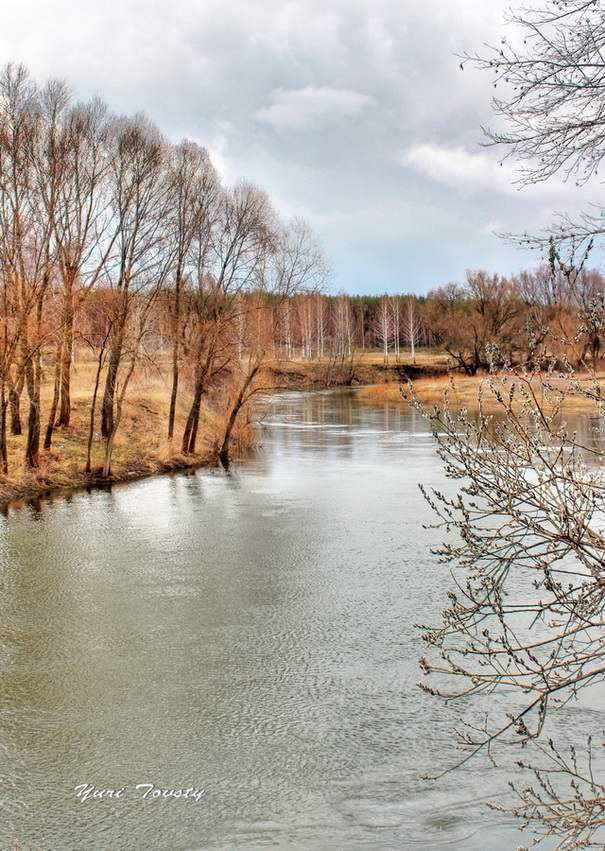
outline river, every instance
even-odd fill
[[[438,621],[449,583],[448,570],[430,554],[441,533],[423,527],[434,520],[417,484],[444,486],[442,469],[424,420],[404,406],[375,408],[360,403],[354,391],[278,394],[266,403],[259,453],[227,472],[213,470],[163,477],[13,508],[0,521],[0,849],[12,849],[17,838],[25,851],[192,851],[199,849],[279,849],[283,851],[393,851],[402,849],[474,851],[514,849],[522,840],[513,820],[484,806],[506,790],[506,777],[481,762],[432,782],[420,778],[452,763],[452,729],[462,711],[420,692],[417,660],[423,649],[416,623]]]

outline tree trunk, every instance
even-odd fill
[[[177,272],[175,283],[175,299],[173,329],[172,373],[172,386],[170,404],[167,436],[168,440],[172,440],[174,432],[174,427],[179,378],[179,340],[178,340],[180,328],[180,272]]]
[[[70,391],[71,379],[71,369],[73,346],[73,326],[74,318],[71,292],[66,297],[65,311],[63,321],[63,337],[60,367],[60,393],[59,416],[56,425],[60,427],[66,427],[70,425],[71,405],[71,395]]]
[[[53,397],[49,414],[47,424],[44,442],[44,450],[47,451],[51,449],[52,437],[55,424],[60,392],[61,363],[62,341],[60,340],[57,346],[54,380]]]
[[[122,354],[125,324],[125,316],[119,318],[119,325],[116,331],[116,336],[110,351],[109,360],[102,404],[101,433],[104,439],[108,440],[113,430],[114,418],[114,405],[117,376]]]
[[[183,435],[182,444],[182,452],[185,454],[193,454],[195,450],[201,405],[201,401],[204,388],[204,375],[197,375],[193,400],[188,416]]]
[[[11,433],[14,435],[22,435],[22,425],[20,415],[20,397],[15,388],[10,386],[9,390],[9,394],[11,418]]]
[[[92,445],[94,437],[94,424],[96,409],[96,404],[100,382],[100,377],[102,369],[105,347],[106,337],[101,348],[99,355],[90,412],[88,440],[87,443],[87,457],[86,461],[85,472],[90,473],[92,466]]]
[[[219,454],[219,459],[224,466],[227,466],[229,461],[229,449],[232,431],[234,426],[240,409],[243,403],[241,392],[236,403],[230,413],[225,431],[222,445]]]
[[[18,378],[16,383],[13,383],[9,374],[8,391],[8,397],[11,416],[11,435],[22,435],[22,426],[20,414],[20,399],[24,384],[25,377],[23,368],[21,366]]]
[[[29,407],[28,422],[25,453],[25,462],[26,466],[36,469],[39,465],[40,423],[40,394],[38,368],[35,367],[31,357],[28,357],[25,366],[25,375],[26,385],[29,401]],[[39,360],[39,354],[36,359]]]
[[[6,425],[7,402],[5,381],[3,377],[0,383],[0,472],[5,475],[8,473],[8,455],[7,448]]]
[[[231,409],[219,455],[222,464],[226,466],[229,460],[229,447],[231,439],[231,435],[237,419],[239,412],[246,401],[246,393],[259,369],[256,365],[247,376],[241,389]]]
[[[114,444],[118,426],[120,421],[116,418],[110,435],[107,441],[104,463],[102,474],[103,478],[108,478],[111,472],[111,462]]]
[[[116,404],[116,412],[111,432],[107,440],[105,458],[102,476],[105,478],[109,477],[111,470],[111,463],[115,439],[121,419],[123,406],[124,397],[135,367],[137,361],[136,354],[137,345],[132,355],[128,370],[123,380]],[[137,343],[140,343],[140,337]]]
[[[194,395],[183,434],[182,445],[182,452],[185,454],[194,454],[196,445],[197,436],[201,406],[201,402],[206,386],[207,379],[210,372],[211,366],[213,360],[214,342],[211,345],[204,358],[202,356],[202,345],[201,341],[197,348],[196,355],[196,362],[197,366],[195,380]]]

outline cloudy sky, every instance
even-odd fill
[[[534,256],[514,250],[493,234],[500,231],[535,231],[548,226],[556,210],[573,210],[586,201],[586,191],[556,181],[519,190],[513,162],[498,163],[498,151],[481,147],[481,125],[492,123],[490,103],[493,91],[488,75],[468,67],[462,72],[457,54],[480,49],[483,43],[498,43],[506,3],[501,0],[21,0],[20,4],[4,2],[0,40],[0,62],[23,61],[40,83],[52,76],[67,79],[79,99],[99,93],[117,113],[146,112],[174,142],[186,136],[207,147],[227,184],[244,177],[266,188],[283,216],[304,215],[322,241],[334,270],[333,289],[355,293],[422,292],[450,281],[462,282],[467,267],[506,274],[537,261]]]

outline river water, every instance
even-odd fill
[[[353,390],[275,396],[266,403],[259,454],[233,469],[159,478],[12,509],[0,522],[0,849],[11,849],[18,838],[25,851],[181,851],[200,849],[311,851],[404,849],[474,851],[513,849],[523,841],[512,820],[484,806],[506,789],[506,777],[480,763],[431,782],[419,777],[452,763],[452,732],[461,708],[442,704],[417,688],[422,642],[414,623],[438,621],[449,583],[448,571],[430,553],[441,533],[423,527],[433,519],[417,483],[442,486],[445,480],[424,421],[405,407],[370,408],[359,401]],[[89,787],[121,793],[83,799]]]

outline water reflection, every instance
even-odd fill
[[[15,510],[0,525],[0,744],[2,748],[0,844],[8,848],[16,836],[26,848],[81,851],[290,848],[305,849],[509,849],[521,841],[512,824],[478,803],[505,790],[505,777],[479,766],[431,785],[418,776],[441,765],[459,709],[441,706],[416,688],[420,642],[413,623],[437,618],[447,589],[430,550],[437,538],[422,525],[431,519],[416,485],[445,485],[424,421],[404,407],[372,409],[358,403],[353,391],[283,395],[268,401],[264,416],[262,453],[233,470],[160,478]],[[170,788],[193,785],[207,789],[202,800],[142,800],[135,787],[139,782]],[[78,802],[73,787],[86,781],[102,788],[126,788],[122,799]]]

